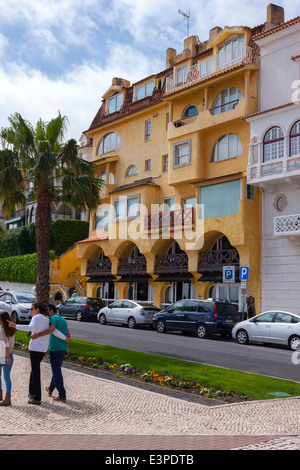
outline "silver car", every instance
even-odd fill
[[[152,325],[152,321],[154,314],[161,310],[157,307],[149,303],[123,299],[114,302],[108,306],[103,308],[98,312],[97,317],[98,321],[103,325],[107,323],[113,323],[126,324],[130,328],[134,328],[138,325]]]
[[[31,319],[31,314],[30,309],[32,302],[34,302],[36,298],[32,293],[25,292],[5,291],[0,291],[0,311],[4,311],[8,313],[14,323],[29,323]]]
[[[298,349],[300,342],[300,315],[294,314],[289,312],[273,310],[265,312],[250,319],[237,323],[232,330],[232,336],[240,344],[246,344],[250,342],[258,342],[279,344],[289,346],[290,349],[294,350]]]

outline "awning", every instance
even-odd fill
[[[184,281],[188,282],[193,276],[191,273],[187,272],[185,273],[172,273],[160,274],[154,282],[169,282]]]
[[[90,283],[94,283],[107,282],[114,281],[116,279],[114,275],[108,275],[104,276],[93,276],[85,282]]]
[[[198,282],[223,282],[223,274],[220,272],[210,272],[208,273],[204,273],[198,280]],[[199,274],[201,274],[200,272]]]
[[[144,274],[132,274],[131,278],[131,282],[145,282],[151,279],[151,275],[146,273]],[[120,279],[116,282],[130,282],[130,275],[128,274],[124,275],[122,275]]]

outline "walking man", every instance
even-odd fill
[[[59,401],[66,401],[66,392],[64,386],[62,371],[62,364],[68,349],[69,342],[71,337],[68,329],[67,322],[61,315],[57,314],[57,310],[55,305],[52,304],[48,305],[50,321],[50,327],[49,329],[38,334],[40,336],[50,333],[49,352],[50,361],[52,372],[52,378],[49,387],[45,387],[50,397],[56,387],[59,393],[58,397],[53,397],[54,400]],[[59,339],[51,333],[56,329],[66,336],[66,340]]]

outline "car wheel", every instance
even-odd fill
[[[247,332],[243,329],[241,329],[237,331],[236,335],[236,339],[238,343],[242,345],[247,344],[248,344],[249,340]]]
[[[132,317],[131,316],[128,320],[128,327],[132,329],[134,329],[136,326],[136,322],[134,318]]]
[[[18,316],[17,312],[12,312],[11,317],[11,321],[14,323],[18,323]]]
[[[77,321],[82,321],[83,318],[82,313],[81,311],[77,311],[75,317]]]
[[[158,320],[156,325],[156,329],[159,333],[163,333],[166,332],[166,328],[164,320],[160,319],[161,320]]]
[[[294,335],[289,338],[289,348],[294,351],[298,350],[300,346],[300,337],[296,335]]]
[[[106,318],[105,314],[101,313],[103,314],[100,314],[99,318],[99,322],[101,325],[105,325],[106,323]]]
[[[196,331],[197,337],[201,339],[205,339],[208,335],[207,328],[204,324],[199,324],[197,327]]]

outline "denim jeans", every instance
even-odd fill
[[[60,351],[49,351],[50,362],[52,371],[52,379],[49,388],[52,393],[55,388],[58,390],[59,396],[61,398],[66,398],[66,392],[65,390],[61,367],[66,354],[65,350]]]
[[[0,364],[0,391],[2,391],[1,374],[3,368],[3,375],[5,383],[6,389],[6,395],[11,395],[11,380],[10,376],[11,370],[13,363],[13,353],[10,354],[11,361],[12,361],[10,365],[4,364]]]

